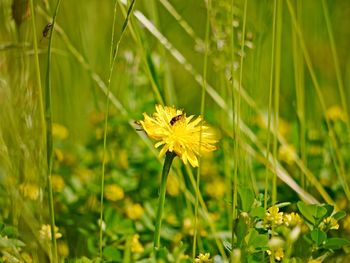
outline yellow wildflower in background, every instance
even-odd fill
[[[23,183],[19,185],[19,187],[20,191],[24,198],[25,197],[26,197],[33,201],[38,200],[41,194],[41,190],[37,184],[31,183]]]
[[[327,231],[328,230],[337,230],[339,229],[339,225],[337,220],[332,217],[328,217],[324,219],[323,220],[320,225],[320,229]]]
[[[53,123],[52,126],[52,132],[53,138],[57,139],[62,140],[66,139],[69,135],[68,129],[64,126],[60,124],[56,123]]]
[[[64,190],[65,184],[64,180],[61,176],[57,175],[52,175],[51,179],[52,183],[53,190],[56,192],[62,192],[63,188]]]
[[[210,253],[206,253],[204,254],[200,253],[195,260],[196,263],[208,263],[213,261],[210,258]]]
[[[49,240],[53,239],[52,238],[51,233],[51,226],[48,224],[43,224],[39,232],[40,235],[42,239]],[[59,229],[56,225],[55,228],[55,239],[58,239],[62,237],[62,235],[63,234],[59,233]]]
[[[283,222],[283,212],[279,212],[279,208],[277,206],[273,206],[269,208],[265,214],[264,221],[267,226],[269,226],[272,224],[277,225],[281,225]]]
[[[280,261],[282,260],[284,256],[284,252],[283,248],[280,247],[278,248],[274,251],[274,254],[275,260]],[[270,255],[273,253],[269,250],[267,250],[268,255]]]
[[[225,193],[225,190],[226,186],[223,180],[217,179],[210,183],[205,186],[205,191],[210,197],[219,199],[223,197]]]
[[[60,242],[58,242],[57,245],[58,254],[63,257],[68,257],[69,255],[69,248],[66,242],[62,241]]]
[[[338,105],[334,105],[336,106],[333,106],[328,109],[327,108],[326,117],[327,119],[333,121],[340,120],[344,122],[346,122],[346,114]]]
[[[294,146],[289,144],[285,144],[287,145],[282,145],[279,147],[278,154],[278,158],[283,161],[289,165],[292,165],[296,159],[297,155],[296,150]]]
[[[309,263],[321,263],[322,261],[316,259],[312,259],[307,262]]]
[[[124,197],[124,191],[121,187],[116,184],[110,184],[105,187],[104,196],[107,200],[114,201],[122,200]]]
[[[345,231],[350,232],[350,215],[348,214],[343,221],[343,227]]]
[[[298,213],[293,212],[289,214],[284,214],[283,220],[284,218],[284,224],[289,227],[289,226],[292,227],[297,226],[295,225],[300,225],[302,222],[302,220]]]
[[[139,239],[140,236],[137,234],[133,235],[133,236],[131,240],[131,252],[136,253],[142,253],[144,250],[144,248],[140,242]]]
[[[201,151],[201,153],[205,153],[213,151],[217,148],[213,145],[217,142],[217,138],[213,130],[208,126],[204,124],[201,116],[194,119],[194,115],[187,116],[182,110],[178,110],[172,107],[157,105],[156,110],[152,117],[151,117],[144,113],[144,120],[138,122],[142,127],[148,136],[158,141],[155,145],[156,148],[163,146],[160,152],[160,157],[164,156],[167,152],[175,152],[177,156],[179,156],[186,165],[188,161],[193,167],[198,167],[198,161],[197,157]]]
[[[139,219],[143,215],[144,211],[143,207],[139,204],[128,204],[126,208],[126,213],[129,218],[133,220],[135,220]]]
[[[178,179],[174,174],[170,173],[170,175],[169,175],[166,187],[167,193],[171,196],[178,196],[180,193],[180,184]]]

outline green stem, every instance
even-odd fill
[[[164,207],[166,188],[166,184],[170,168],[173,160],[176,155],[176,154],[172,152],[168,152],[167,151],[166,156],[164,163],[162,174],[160,189],[158,205],[155,228],[154,237],[154,245],[153,245],[155,256],[160,244],[160,232],[162,217]]]
[[[51,94],[51,65],[52,43],[53,35],[55,23],[61,0],[57,1],[52,21],[52,26],[49,37],[49,41],[47,59],[46,83],[45,102],[45,109],[46,131],[46,144],[47,150],[48,186],[49,201],[50,221],[51,228],[52,246],[52,262],[58,262],[57,244],[55,236],[55,222],[54,203],[52,183],[53,146],[52,129],[52,117]]]
[[[271,120],[272,104],[273,84],[275,56],[275,44],[276,22],[276,18],[277,2],[276,0],[274,1],[273,10],[273,27],[272,31],[271,60],[270,73],[269,92],[268,111],[267,132],[268,130],[267,136],[266,157],[267,162],[269,161],[270,147],[270,140]],[[265,211],[267,208],[267,197],[269,186],[269,179],[268,181],[269,174],[269,170],[267,166],[266,167],[265,182],[264,201],[264,205]]]
[[[203,69],[203,83],[201,97],[201,106],[200,113],[202,117],[204,116],[205,106],[205,102],[207,83],[208,56],[209,47],[210,31],[210,18],[211,6],[211,2],[212,1],[208,0],[207,5],[207,14],[205,36],[205,51]],[[199,156],[198,166],[196,179],[195,200],[195,204],[194,227],[194,231],[193,240],[192,253],[193,261],[196,257],[197,235],[198,216],[199,198],[199,192],[201,168],[201,162],[200,155],[201,157],[202,134],[202,122],[200,127],[199,150],[198,148]]]
[[[113,56],[114,38],[116,18],[117,5],[118,1],[115,1],[113,22],[112,31],[110,51],[110,59],[108,83],[106,89],[106,106],[105,110],[106,114],[104,122],[103,149],[102,161],[101,174],[101,180],[100,211],[99,228],[100,226],[99,237],[99,255],[102,260],[103,254],[103,221],[104,199],[104,188],[105,174],[105,170],[107,151],[107,136],[108,122],[110,102],[111,90],[110,92],[111,85],[111,81],[116,60],[117,56],[119,52],[119,48],[121,41],[123,37],[128,24],[129,20],[131,14],[136,0],[132,0],[128,9],[127,15],[124,21],[122,28],[121,34],[116,44],[114,54]]]

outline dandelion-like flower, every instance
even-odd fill
[[[193,167],[198,167],[198,161],[197,156],[203,153],[207,153],[215,150],[216,148],[214,144],[217,142],[217,138],[213,130],[208,126],[204,124],[201,115],[194,119],[194,115],[186,116],[186,113],[173,107],[157,105],[156,110],[152,117],[144,113],[144,120],[138,122],[141,126],[148,136],[158,141],[155,145],[156,148],[162,146],[160,153],[160,157],[164,156],[167,152],[173,152],[182,159],[182,160],[186,165],[188,161]]]

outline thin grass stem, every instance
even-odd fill
[[[56,243],[55,223],[54,200],[53,194],[52,179],[53,152],[52,122],[52,117],[51,94],[52,90],[51,79],[51,66],[52,44],[54,28],[61,0],[57,0],[56,6],[53,17],[52,22],[49,38],[48,50],[47,59],[46,84],[45,101],[45,109],[46,131],[46,141],[47,151],[48,187],[49,200],[50,220],[51,229],[52,245],[52,258],[53,262],[58,262],[57,241]]]
[[[268,109],[267,130],[267,138],[266,155],[266,159],[269,160],[270,148],[270,141],[271,119],[272,105],[273,83],[274,74],[275,56],[275,40],[276,24],[276,20],[277,0],[274,0],[273,11],[272,34],[271,55],[270,77],[269,88],[269,94]],[[266,168],[265,180],[264,199],[264,208],[267,209],[267,198],[269,185],[268,183],[269,171],[267,167]]]
[[[329,14],[327,4],[325,0],[322,0],[322,7],[326,23],[327,30],[329,37],[332,54],[333,58],[336,76],[342,107],[345,113],[346,119],[346,123],[348,131],[348,134],[350,134],[350,128],[348,107],[346,99],[346,95],[342,79],[342,76],[336,47],[332,28]]]
[[[325,119],[329,135],[331,145],[333,149],[331,152],[334,165],[335,169],[340,180],[346,196],[349,201],[350,199],[350,190],[347,179],[345,170],[345,166],[343,158],[339,150],[338,144],[336,140],[334,130],[329,120],[326,115],[327,110],[325,101],[312,64],[310,56],[307,50],[305,42],[300,28],[297,21],[293,7],[289,0],[287,0],[287,4],[293,25],[299,38],[300,45],[305,61],[307,67],[309,71],[311,79],[319,100]]]
[[[102,163],[101,172],[101,190],[100,203],[101,201],[100,210],[100,214],[99,225],[100,229],[99,238],[99,253],[101,260],[103,256],[103,216],[104,194],[105,168],[106,161],[107,147],[107,136],[108,122],[110,102],[110,92],[111,80],[115,63],[118,53],[120,44],[127,26],[129,19],[130,15],[132,12],[135,2],[135,0],[132,1],[129,7],[126,18],[125,17],[124,23],[121,30],[121,34],[117,42],[114,51],[114,29],[115,29],[114,25],[116,20],[116,14],[118,1],[116,0],[115,2],[113,23],[111,41],[110,61],[109,70],[109,74],[107,86],[106,101],[105,118],[104,122],[103,145]],[[112,58],[113,51],[114,54]]]
[[[207,15],[205,31],[205,49],[203,69],[203,83],[201,95],[200,114],[204,118],[205,106],[206,91],[208,60],[209,45],[210,35],[210,26],[211,4],[211,0],[207,0]],[[194,261],[196,254],[197,235],[198,229],[197,231],[198,219],[199,193],[200,189],[199,188],[200,184],[201,164],[202,164],[200,156],[201,156],[202,129],[203,123],[201,123],[200,127],[199,150],[199,156],[197,174],[196,178],[195,201],[194,229],[193,243],[192,250],[192,256]]]

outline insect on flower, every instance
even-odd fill
[[[215,150],[217,148],[214,144],[218,141],[215,133],[212,128],[207,125],[203,120],[201,116],[195,117],[194,115],[186,116],[185,112],[172,107],[156,105],[156,111],[151,117],[144,112],[144,120],[134,122],[143,129],[148,136],[158,141],[155,145],[156,148],[162,146],[160,153],[160,157],[164,156],[167,152],[174,152],[186,165],[188,161],[193,167],[198,167],[198,157],[203,153],[207,153]]]
[[[172,126],[179,120],[183,118],[184,118],[184,114],[180,114],[174,117],[170,120],[170,125]]]

